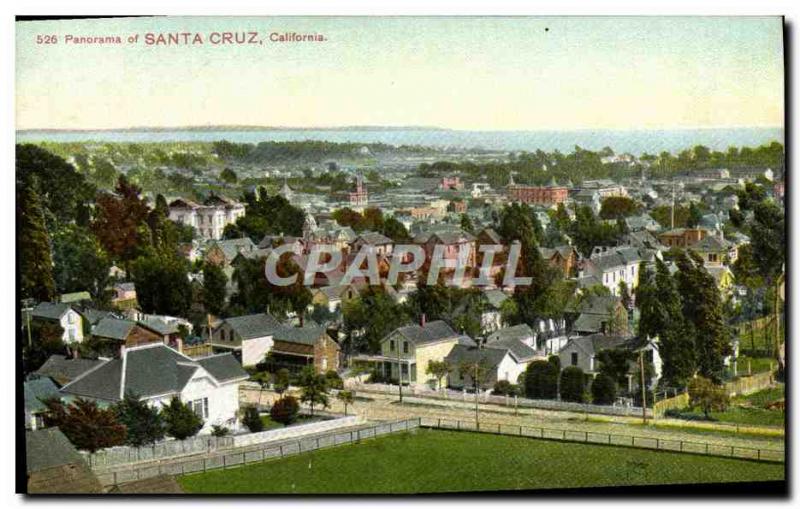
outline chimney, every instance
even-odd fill
[[[425,327],[426,325],[426,314],[424,313],[422,313],[420,319],[420,323],[421,327]]]

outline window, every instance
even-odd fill
[[[389,345],[389,349],[391,352],[395,351],[395,342],[394,340],[390,340]]]
[[[190,401],[188,405],[197,416],[204,419],[208,417],[209,413],[208,406],[208,398],[201,398],[203,399],[198,399],[191,402]]]
[[[409,354],[409,347],[408,342],[403,342],[403,353],[407,354],[408,352]]]
[[[578,364],[578,353],[576,352],[572,352],[571,355],[571,365],[573,366],[577,366]]]

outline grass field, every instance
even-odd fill
[[[396,434],[354,444],[236,468],[182,476],[178,480],[187,493],[317,493],[429,493],[455,491],[508,490],[690,483],[784,480],[784,465],[617,447],[545,441],[526,438],[451,431],[419,430],[414,433]]]
[[[765,409],[766,404],[784,399],[784,388],[782,384],[773,388],[767,389],[745,396],[733,397],[728,408],[725,412],[712,412],[711,416],[716,422],[745,425],[783,426],[785,421],[785,411],[781,409]],[[704,415],[700,410],[679,412],[683,418],[694,419],[703,419]]]

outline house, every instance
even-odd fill
[[[313,365],[317,373],[324,373],[331,370],[337,371],[339,367],[340,347],[329,335],[325,327],[315,326],[304,326],[300,327],[282,326],[273,332],[273,345],[268,355],[267,364],[272,363],[275,367],[300,368],[306,365]]]
[[[362,248],[366,247],[369,252],[374,252],[378,257],[383,258],[389,257],[393,251],[394,241],[380,233],[371,231],[364,231],[357,236],[351,244],[351,252],[356,253],[360,252]]]
[[[226,318],[212,328],[210,344],[215,352],[231,352],[243,366],[254,366],[265,361],[283,367],[293,367],[311,364],[320,372],[339,369],[339,345],[329,336],[324,327],[294,327],[282,323],[268,313],[257,314]]]
[[[35,322],[58,324],[63,329],[62,340],[65,344],[80,343],[84,338],[84,334],[83,317],[70,304],[62,303],[41,302],[30,311],[30,319]]]
[[[50,378],[35,376],[24,382],[25,428],[33,430],[44,428],[43,415],[46,411],[46,407],[43,401],[52,398],[60,399],[61,395],[57,386]]]
[[[658,237],[659,241],[665,246],[670,247],[686,248],[691,247],[708,235],[708,230],[697,228],[676,228],[659,234]]]
[[[521,324],[504,328],[496,331],[488,336],[484,344],[484,348],[502,348],[510,350],[518,363],[526,365],[532,361],[546,358],[542,345],[537,348],[537,339],[539,339],[529,325],[525,324]]]
[[[501,328],[503,324],[502,315],[502,307],[504,302],[510,298],[508,294],[499,289],[481,289],[485,299],[485,305],[481,315],[481,329],[483,333],[489,333],[497,330]]]
[[[698,242],[691,246],[691,249],[701,256],[704,262],[707,267],[724,265],[729,266],[735,262],[738,256],[738,249],[736,244],[727,240],[720,234],[719,236],[715,235],[708,235]]]
[[[51,355],[39,369],[34,373],[40,377],[47,377],[55,382],[59,387],[65,385],[84,373],[96,367],[104,360],[84,358],[72,358],[61,355]]]
[[[459,344],[461,335],[457,333],[445,322],[440,320],[428,322],[423,318],[419,324],[413,324],[397,328],[386,336],[381,342],[381,354],[376,356],[363,356],[365,360],[373,362],[385,377],[411,384],[437,386],[438,382],[434,377],[426,373],[429,361],[442,362],[455,345]]]
[[[273,332],[281,326],[280,322],[271,315],[266,313],[255,314],[226,318],[217,326],[212,329],[210,342],[215,352],[231,352],[243,366],[254,366],[263,361],[273,344]]]
[[[38,430],[26,431],[25,440],[25,459],[27,479],[27,494],[53,494],[53,495],[104,493],[100,482],[86,463],[84,458],[62,432],[57,428],[47,428]]]
[[[653,363],[654,372],[651,384],[658,380],[661,375],[661,360],[657,346],[657,338],[645,340],[635,337],[619,335],[593,334],[588,336],[572,337],[558,353],[562,369],[569,366],[575,366],[580,368],[587,374],[594,376],[598,374],[600,367],[597,356],[601,351],[611,349],[624,349],[634,353],[643,352],[645,362]],[[627,391],[631,392],[634,386],[639,384],[639,377],[640,369],[636,361],[632,361],[628,379]]]
[[[359,292],[355,285],[351,284],[347,285],[339,285],[324,286],[311,289],[312,297],[312,306],[322,306],[327,308],[330,312],[334,313],[339,311],[344,303],[358,296]]]
[[[426,260],[426,265],[430,263],[437,245],[442,246],[443,258],[446,267],[450,269],[455,267],[458,261],[460,256],[465,256],[466,267],[476,267],[476,247],[475,243],[476,239],[473,235],[458,228],[451,227],[444,229],[435,229],[422,232],[416,235],[413,240],[414,243],[422,246],[425,252]]]
[[[112,287],[113,294],[111,300],[112,305],[116,308],[122,310],[131,309],[138,306],[135,284],[131,282],[122,282],[118,283],[115,283]]]
[[[204,257],[205,261],[219,266],[224,268],[230,266],[235,257],[239,254],[245,254],[250,253],[256,250],[256,246],[248,236],[243,238],[212,241],[206,251]]]
[[[579,300],[578,303],[568,306],[565,310],[571,320],[571,330],[572,334],[585,335],[599,333],[610,333],[623,334],[628,331],[628,312],[623,305],[620,298],[612,295],[587,295]]]
[[[123,349],[119,358],[105,360],[61,388],[62,394],[91,399],[110,404],[118,403],[126,394],[131,393],[155,407],[159,408],[169,404],[173,397],[177,397],[192,408],[205,421],[201,433],[209,433],[213,425],[221,425],[233,430],[238,429],[239,396],[238,391],[239,384],[247,379],[248,374],[231,354],[224,354],[192,359],[161,343],[153,343]]]
[[[220,195],[212,194],[201,205],[186,198],[176,199],[169,204],[169,218],[173,221],[191,226],[205,239],[221,239],[226,226],[232,224],[245,215],[245,208],[243,204],[229,198]]]
[[[121,346],[129,347],[156,342],[164,344],[164,336],[152,327],[142,322],[138,322],[131,320],[117,318],[109,316],[100,320],[91,330],[92,337],[97,339],[110,341],[114,348]]]
[[[725,296],[732,295],[733,293],[735,282],[735,278],[733,272],[727,266],[721,265],[714,265],[708,266],[707,264],[706,270],[714,279],[721,294]]]
[[[566,201],[569,194],[569,189],[565,186],[560,186],[552,182],[547,186],[538,186],[518,184],[512,184],[506,187],[507,196],[510,201],[531,204],[541,205],[549,207],[555,206]]]
[[[626,217],[624,221],[629,231],[634,232],[643,231],[656,232],[661,229],[661,225],[648,214],[641,214],[641,215]]]
[[[86,291],[79,292],[74,292],[70,293],[62,294],[57,298],[60,303],[71,304],[79,304],[83,302],[87,302],[92,300],[91,295]]]
[[[606,287],[612,295],[618,295],[620,281],[624,281],[631,292],[638,286],[639,274],[639,265],[644,261],[653,261],[654,254],[646,250],[627,246],[611,247],[599,246],[594,248],[590,257],[582,260],[578,276],[582,278],[588,276],[592,276],[598,279],[602,285]]]
[[[524,373],[528,363],[517,359],[511,349],[500,347],[486,348],[455,345],[445,359],[452,368],[448,376],[448,386],[457,388],[472,387],[474,383],[469,373],[461,371],[464,365],[473,365],[478,363],[486,370],[485,377],[481,388],[491,388],[497,382],[503,380],[514,384],[518,383],[520,375]]]
[[[563,245],[552,248],[544,247],[538,247],[542,258],[552,267],[559,269],[566,278],[573,274],[573,270],[577,267],[579,256],[577,251],[573,246],[567,245]]]

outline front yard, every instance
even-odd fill
[[[785,409],[776,403],[784,400],[785,394],[784,384],[780,384],[775,387],[760,391],[747,396],[739,396],[732,398],[728,409],[723,412],[712,412],[710,415],[713,420],[723,423],[746,425],[775,426],[783,426],[785,422]],[[699,409],[674,412],[668,412],[667,416],[690,420],[706,420],[703,414]]]
[[[386,494],[591,487],[660,484],[784,480],[784,465],[618,447],[545,441],[519,437],[422,429],[415,432],[387,436],[354,444],[236,468],[183,476],[178,480],[187,493],[259,493],[290,494],[361,493]]]

